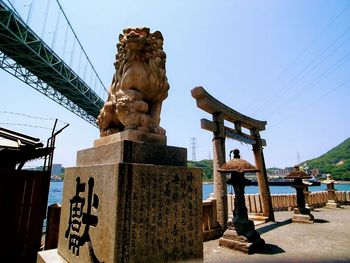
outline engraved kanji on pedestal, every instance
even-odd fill
[[[98,208],[98,196],[95,194],[93,194],[94,180],[91,176],[88,181],[87,198],[87,205],[85,196],[86,189],[86,184],[80,182],[80,177],[76,177],[76,191],[74,196],[70,200],[70,212],[68,222],[68,226],[65,232],[65,236],[68,240],[68,247],[72,252],[75,256],[79,256],[80,247],[86,244],[89,249],[89,253],[91,260],[95,263],[100,262],[96,257],[94,251],[89,232],[90,226],[96,227],[98,222],[98,218],[96,215],[92,215],[91,210],[92,207],[96,209]]]

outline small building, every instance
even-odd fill
[[[47,156],[53,152],[53,148],[49,147],[44,147],[43,143],[41,143],[39,138],[36,138],[0,127],[0,169],[21,170],[26,162],[32,160],[43,157]]]
[[[1,257],[6,258],[11,258],[12,262],[36,262],[36,255],[41,246],[42,230],[44,220],[46,216],[46,211],[50,181],[51,165],[54,148],[54,140],[55,134],[49,139],[46,148],[40,141],[40,139],[0,127],[0,175],[1,179],[0,190],[0,211],[1,211],[0,224],[4,227],[0,237],[2,253]],[[25,163],[38,158],[44,158],[44,169],[40,171],[36,170],[27,170],[23,169]]]

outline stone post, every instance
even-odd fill
[[[59,225],[60,221],[61,205],[60,205],[56,203],[51,205],[48,208],[47,223],[45,241],[45,250],[57,248],[58,241]]]
[[[306,185],[302,183],[301,179],[294,179],[295,181],[293,186],[296,190],[297,202],[297,206],[300,211],[300,213],[308,213],[306,206],[306,202],[304,193]]]
[[[224,232],[227,228],[228,215],[227,194],[227,189],[226,178],[221,175],[218,171],[219,167],[223,165],[226,161],[225,160],[225,143],[224,124],[224,120],[221,112],[217,114],[213,114],[213,120],[217,126],[216,132],[214,132],[213,145],[213,167],[214,189],[215,197],[217,201],[217,219]]]
[[[303,183],[301,178],[296,178],[295,177],[294,182],[292,187],[296,189],[297,206],[298,207],[294,209],[294,214],[292,220],[293,222],[302,223],[313,223],[314,221],[314,217],[310,212],[310,208],[309,210],[306,206],[305,194],[305,189],[306,185]]]
[[[193,260],[203,260],[203,238],[202,171],[198,168],[187,168],[187,153],[185,148],[175,147],[164,145],[162,136],[134,130],[128,130],[95,140],[94,147],[78,151],[75,167],[66,168],[58,242],[58,248],[52,252],[57,254],[38,253],[38,262],[64,262],[75,263],[98,262],[124,263],[129,262],[171,262]],[[158,138],[160,143],[150,143],[143,141],[119,140],[127,135],[130,139],[143,137],[153,141]],[[51,255],[63,260],[53,260]]]
[[[328,195],[327,193],[328,199],[326,205],[326,207],[331,208],[339,208],[340,206],[340,204],[337,199],[336,194],[336,189],[334,188],[334,184],[338,183],[337,181],[333,180],[332,176],[329,173],[327,176],[327,179],[322,182],[322,183],[327,185],[327,190],[326,188]]]
[[[313,184],[309,182],[304,182],[305,186],[304,191],[305,201],[305,205],[307,209],[314,210],[312,204],[311,206],[310,197],[310,192],[308,186]]]
[[[255,229],[254,222],[248,219],[248,210],[245,201],[245,186],[250,185],[251,181],[244,177],[244,173],[256,171],[256,167],[244,160],[240,159],[239,150],[235,149],[234,151],[234,158],[220,168],[219,171],[223,173],[230,173],[231,177],[227,182],[227,184],[232,185],[234,189],[235,196],[233,214],[233,219],[228,228],[224,233],[223,237],[219,239],[219,246],[223,246],[230,249],[237,250],[250,254],[262,249],[266,242],[261,238],[259,233]]]
[[[263,149],[259,132],[257,131],[253,131],[252,134],[255,138],[256,142],[253,146],[253,150],[255,161],[256,166],[259,171],[257,175],[257,178],[260,196],[262,201],[262,207],[263,215],[269,218],[270,221],[275,221],[273,212],[272,201],[269,187],[267,178],[267,174],[265,164],[263,153]]]
[[[336,189],[334,187],[334,182],[327,184],[327,195],[328,199],[326,205],[327,208],[339,208],[340,206],[340,202],[338,202],[336,195]]]

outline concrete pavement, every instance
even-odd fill
[[[204,262],[350,262],[350,206],[344,206],[338,209],[318,208],[311,212],[315,218],[315,223],[311,224],[291,223],[292,212],[282,211],[284,212],[275,212],[276,222],[270,222],[256,226],[257,230],[266,243],[265,249],[261,252],[255,254],[249,255],[236,251],[232,251],[228,249],[218,246],[218,240],[204,242]]]

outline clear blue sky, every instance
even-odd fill
[[[104,1],[60,0],[62,5],[82,43],[103,81],[108,86],[112,78],[116,43],[123,28],[137,25],[148,26],[153,31],[160,30],[165,38],[164,49],[167,55],[167,74],[170,85],[169,96],[163,106],[161,126],[167,130],[168,144],[188,148],[188,155],[191,160],[190,137],[197,138],[196,158],[200,160],[212,156],[212,134],[200,129],[200,118],[211,118],[197,107],[189,92],[196,86],[203,86],[207,91],[230,107],[253,118],[267,121],[267,129],[261,135],[268,142],[264,150],[267,167],[279,167],[292,166],[300,161],[318,157],[350,136],[350,73],[350,1],[330,0],[306,1],[302,0],[278,1],[205,1],[159,1]],[[0,109],[0,123],[21,123],[40,126],[51,127],[54,121],[33,119],[3,112],[9,111],[47,118],[57,118],[71,125],[57,138],[54,162],[69,166],[75,165],[76,150],[91,147],[94,139],[98,138],[98,130],[65,109],[2,70],[0,74],[2,90]],[[1,124],[2,126],[45,139],[49,136],[50,130],[17,125]],[[227,139],[227,152],[235,147],[241,149],[243,158],[253,162],[252,147]],[[46,1],[35,0],[33,8],[44,10]],[[52,13],[48,20],[56,22],[56,14]],[[33,22],[41,15],[34,15]]]

